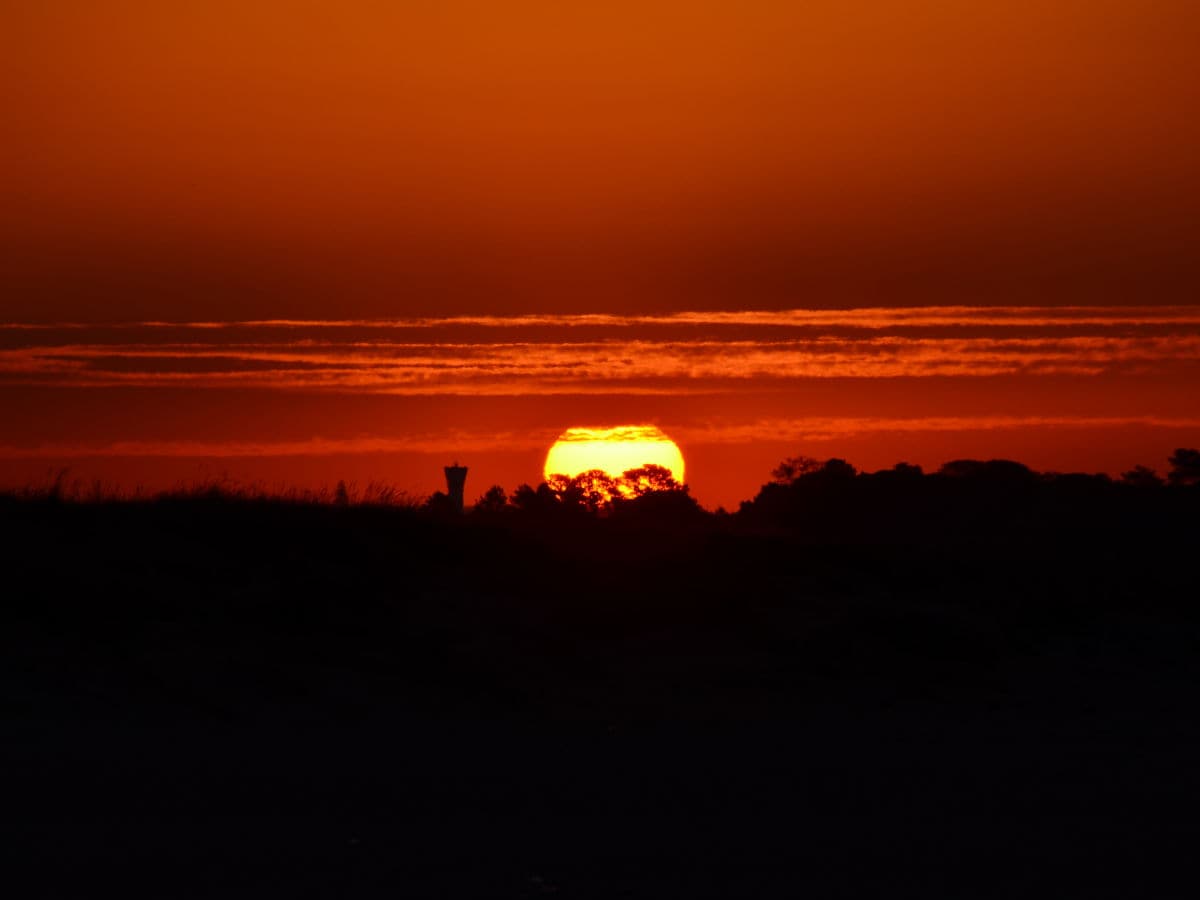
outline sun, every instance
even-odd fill
[[[649,464],[660,466],[667,469],[678,483],[684,483],[684,459],[679,447],[655,425],[623,425],[609,428],[572,427],[562,434],[548,452],[544,468],[544,476],[548,479],[555,474],[572,477],[591,470],[601,470],[616,479],[625,472]]]

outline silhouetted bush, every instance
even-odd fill
[[[1120,475],[1121,483],[1135,488],[1155,488],[1162,487],[1165,482],[1154,469],[1142,465],[1138,465]]]
[[[968,459],[961,459],[948,462],[939,469],[937,474],[942,477],[961,479],[996,487],[1027,486],[1035,483],[1039,476],[1027,466],[1021,463],[1009,460],[995,459],[984,461]]]
[[[1200,483],[1200,449],[1178,448],[1169,459],[1171,470],[1168,476],[1169,483],[1174,486],[1195,486]]]
[[[499,485],[494,485],[476,500],[472,508],[475,513],[484,515],[493,516],[503,513],[508,507],[508,499],[505,489]]]

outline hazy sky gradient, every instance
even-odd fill
[[[1200,231],[1199,8],[1189,0],[1029,0],[709,3],[279,2],[47,2],[5,5],[0,37],[6,129],[2,153],[3,300],[8,319],[74,319],[389,316],[462,312],[620,311],[965,303],[1193,303]]]

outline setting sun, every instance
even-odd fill
[[[575,476],[590,470],[601,470],[615,478],[630,470],[649,464],[660,466],[670,471],[675,480],[682,484],[684,480],[684,460],[678,446],[657,427],[650,425],[627,425],[608,428],[570,428],[559,437],[548,453],[543,472],[547,479],[554,475]]]

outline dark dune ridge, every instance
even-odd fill
[[[865,475],[838,461],[791,460],[736,514],[704,512],[677,486],[593,511],[578,484],[502,492],[458,517],[438,497],[423,506],[356,502],[349,490],[320,503],[198,490],[137,501],[69,502],[57,491],[0,498],[4,582],[3,674],[8,872],[24,897],[135,895],[182,897],[414,897],[1183,896],[1199,776],[1195,772],[1200,501],[1195,454],[1177,451],[1167,483],[1140,470],[1122,479],[1034,473],[1016,463],[961,461],[930,476],[908,466]]]

